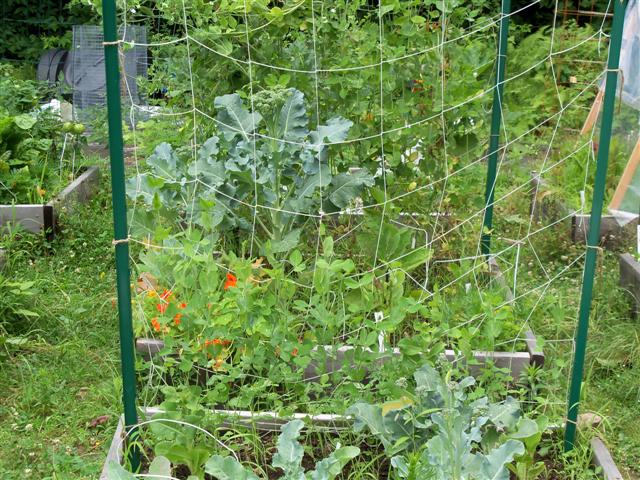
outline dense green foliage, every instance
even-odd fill
[[[0,59],[25,60],[36,63],[45,49],[52,48],[71,48],[71,27],[75,24],[81,24],[93,22],[97,20],[95,13],[89,8],[74,0],[3,0],[0,6]]]
[[[127,2],[120,15],[150,28],[152,59],[149,78],[140,81],[155,109],[141,122],[126,123],[130,250],[135,279],[131,284],[139,406],[159,406],[125,445],[139,447],[143,460],[140,472],[129,473],[127,461],[107,465],[111,478],[132,479],[137,473],[191,480],[281,479],[292,480],[477,480],[594,479],[599,471],[589,465],[587,441],[596,431],[582,429],[579,447],[570,455],[561,454],[559,437],[547,427],[564,419],[583,249],[564,241],[562,219],[531,215],[531,198],[557,194],[573,202],[579,188],[586,191],[596,142],[575,133],[595,93],[605,49],[600,28],[568,21],[551,33],[542,1],[528,22],[523,12],[511,29],[502,116],[503,128],[493,230],[483,229],[485,158],[495,74],[496,2],[344,1],[308,2],[143,0]],[[13,424],[0,426],[0,438],[19,435],[22,448],[46,451],[35,439],[61,437],[65,453],[52,440],[53,465],[29,451],[16,460],[0,454],[0,474],[8,478],[93,478],[107,434],[100,429],[116,422],[114,396],[112,362],[115,315],[108,202],[104,194],[74,219],[61,218],[64,238],[48,244],[11,226],[3,238],[9,261],[0,281],[5,300],[0,303],[0,360],[18,374],[0,376],[0,386],[10,391],[0,407]],[[1,93],[0,168],[10,175],[10,195],[43,195],[57,172],[48,168],[50,158],[62,158],[59,140],[77,145],[83,126],[66,124],[38,108],[51,92],[7,69],[1,80],[17,95]],[[611,274],[614,257],[605,254],[596,291],[588,387],[582,407],[610,413],[617,431],[629,434],[628,443],[604,432],[629,466],[640,456],[638,435],[622,422],[634,411],[635,399],[617,394],[610,404],[602,399],[634,375],[630,366],[640,358],[624,297]],[[547,357],[544,367],[530,363],[519,369],[504,354],[528,355],[530,328]],[[562,179],[545,195],[530,186],[531,169]],[[492,233],[494,259],[477,254],[481,234]],[[91,138],[105,140],[104,112],[97,110]],[[70,386],[79,401],[62,402],[78,419],[59,411],[60,394]],[[262,432],[266,425],[247,420],[251,417],[278,423],[280,434]],[[69,352],[78,357],[60,372],[47,364],[68,360]],[[75,4],[100,8],[100,1],[84,0]],[[618,171],[625,157],[621,152],[612,163]]]
[[[84,125],[62,122],[60,115],[49,109],[40,108],[40,104],[54,95],[53,89],[38,82],[16,78],[16,69],[0,63],[0,204],[35,204],[47,202],[73,178],[86,161],[80,150],[80,135],[84,129]]]

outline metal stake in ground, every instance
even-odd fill
[[[137,421],[135,365],[131,307],[129,256],[129,249],[127,233],[126,201],[125,186],[121,105],[117,32],[116,21],[116,7],[115,0],[103,0],[103,22],[109,137],[109,142],[112,188],[112,197],[114,221],[114,242],[116,266],[121,360],[123,383],[123,395],[125,426],[130,438],[135,438]],[[137,471],[139,464],[139,452],[134,443],[128,451],[130,464],[133,471]]]
[[[602,122],[597,159],[596,175],[594,185],[592,206],[590,218],[578,323],[575,335],[575,350],[568,404],[568,409],[565,432],[564,445],[566,451],[572,450],[574,445],[584,369],[585,353],[586,349],[594,279],[598,250],[600,227],[604,196],[612,127],[614,112],[620,54],[625,12],[627,0],[614,0],[614,15],[609,50],[603,106]]]
[[[494,196],[496,179],[502,114],[502,105],[508,38],[511,0],[503,0],[502,2],[496,73],[496,80],[493,100],[487,176],[485,195],[485,208],[481,241],[481,250],[484,255],[488,255],[490,251]]]

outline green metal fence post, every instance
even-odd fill
[[[119,324],[124,413],[126,430],[135,436],[135,429],[137,424],[135,364],[132,322],[129,259],[129,251],[127,227],[125,182],[120,85],[117,33],[116,7],[115,0],[103,0],[103,23],[109,138],[114,228]],[[139,453],[133,445],[129,452],[129,458],[132,470],[137,471],[139,464]]]
[[[597,257],[597,248],[600,238],[600,227],[604,196],[612,127],[614,112],[620,54],[625,12],[627,0],[614,0],[614,15],[610,42],[603,103],[603,109],[592,204],[589,226],[578,323],[575,335],[575,349],[568,403],[568,409],[565,432],[564,443],[565,451],[573,450],[575,439],[582,384],[594,279]]]
[[[481,250],[484,255],[490,254],[491,231],[493,222],[493,208],[499,148],[502,113],[503,90],[506,66],[509,25],[511,6],[511,0],[502,0],[501,15],[496,72],[496,81],[493,99],[488,163],[487,178],[485,192],[485,209],[483,221],[483,229],[481,239]]]

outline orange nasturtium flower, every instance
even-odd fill
[[[226,275],[226,281],[224,285],[224,290],[226,290],[232,287],[236,287],[237,283],[237,278],[232,273],[228,272]]]
[[[233,343],[229,340],[217,338],[212,339],[214,340],[205,340],[204,344],[205,348],[211,345],[220,345],[224,347],[228,347]]]
[[[187,304],[184,302],[181,303],[177,306],[181,309],[183,309],[187,307]]]
[[[174,323],[176,326],[180,325],[181,320],[182,316],[182,314],[181,313],[177,313],[174,317]]]
[[[157,309],[159,313],[163,314],[166,310],[170,300],[172,294],[171,290],[167,290],[165,289],[159,297],[161,301],[160,303],[156,304],[156,309]]]
[[[155,318],[152,318],[151,323],[153,327],[153,328],[156,332],[160,332],[161,330],[161,326],[156,316]]]

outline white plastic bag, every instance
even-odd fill
[[[621,96],[624,103],[640,111],[640,1],[636,0],[630,0],[625,15],[625,20],[621,50],[620,63],[622,90]]]

